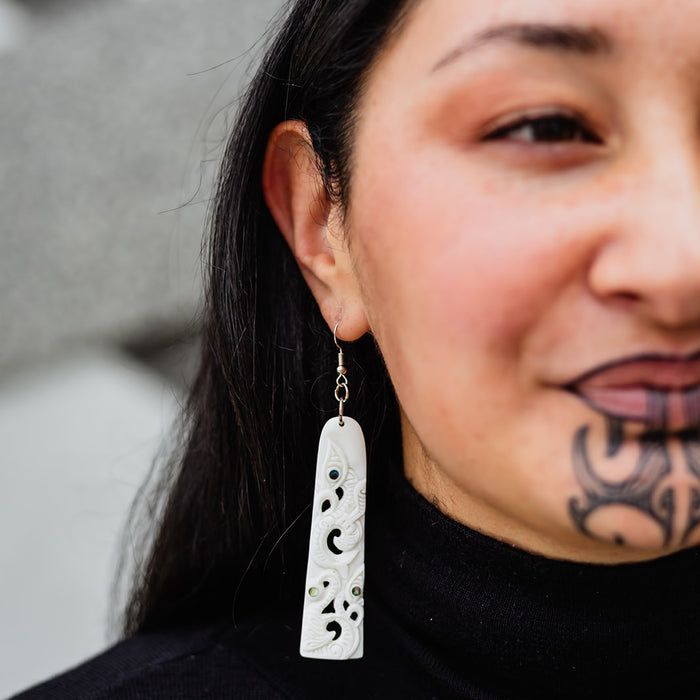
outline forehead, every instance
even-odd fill
[[[685,0],[681,3],[668,0],[422,0],[409,4],[409,14],[398,35],[377,64],[399,59],[407,70],[425,70],[464,46],[499,45],[492,39],[500,38],[503,47],[517,35],[498,34],[498,28],[521,25],[548,25],[590,30],[598,38],[609,39],[612,46],[652,47],[665,53],[690,47],[700,47],[697,37],[700,18],[700,0]],[[479,43],[478,38],[489,35],[492,41]],[[576,39],[570,48],[575,48]]]

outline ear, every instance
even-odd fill
[[[263,169],[262,185],[266,203],[282,234],[286,240],[316,301],[327,324],[332,330],[339,322],[338,337],[350,341],[357,339],[369,330],[367,317],[349,252],[339,205],[332,203],[327,195],[308,130],[302,121],[287,121],[278,125],[269,137]]]

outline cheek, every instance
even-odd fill
[[[402,158],[397,152],[393,158],[382,157],[358,174],[350,215],[352,247],[370,321],[404,413],[425,452],[460,486],[488,502],[501,502],[507,492],[519,503],[528,501],[536,490],[542,511],[561,513],[561,499],[550,497],[571,487],[569,470],[559,468],[568,461],[570,433],[575,429],[568,402],[563,412],[560,397],[544,386],[542,367],[549,365],[551,340],[563,335],[574,305],[581,302],[581,270],[585,269],[586,244],[571,205],[560,198],[535,195],[524,186],[490,182],[482,167],[470,166],[451,156]],[[512,465],[514,454],[524,466],[519,473]],[[557,469],[541,470],[541,463],[557,465]],[[551,436],[553,424],[560,427],[555,441]]]
[[[468,360],[474,370],[482,372],[498,360],[512,360],[535,327],[542,322],[556,300],[561,287],[571,275],[571,259],[562,248],[561,214],[547,216],[547,207],[527,196],[516,196],[508,188],[492,186],[467,166],[456,169],[451,158],[409,158],[396,154],[366,169],[367,175],[357,182],[351,219],[354,251],[374,330],[390,364],[395,364],[397,370],[414,364],[432,362],[438,359],[461,371]]]

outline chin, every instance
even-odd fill
[[[638,555],[631,558],[650,558],[656,556],[662,556],[698,543],[700,532],[678,529],[673,522],[673,508],[651,515],[636,508],[618,505],[612,505],[600,508],[586,518],[581,518],[572,498],[571,507],[573,518],[581,532],[589,538],[601,544],[608,550],[612,547],[618,551],[620,555]]]

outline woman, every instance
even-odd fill
[[[73,672],[31,692],[25,697],[460,698],[698,697],[700,611],[694,580],[700,571],[700,186],[699,1],[670,6],[653,0],[393,0],[300,0],[293,5],[250,89],[226,154],[212,215],[208,301],[202,367],[190,400],[187,438],[182,457],[163,481],[168,490],[148,566],[128,606],[125,642]],[[302,600],[324,592],[304,584],[318,434],[337,410],[334,332],[344,352],[351,397],[346,410],[365,430],[368,469],[364,657],[347,663],[299,657]]]

